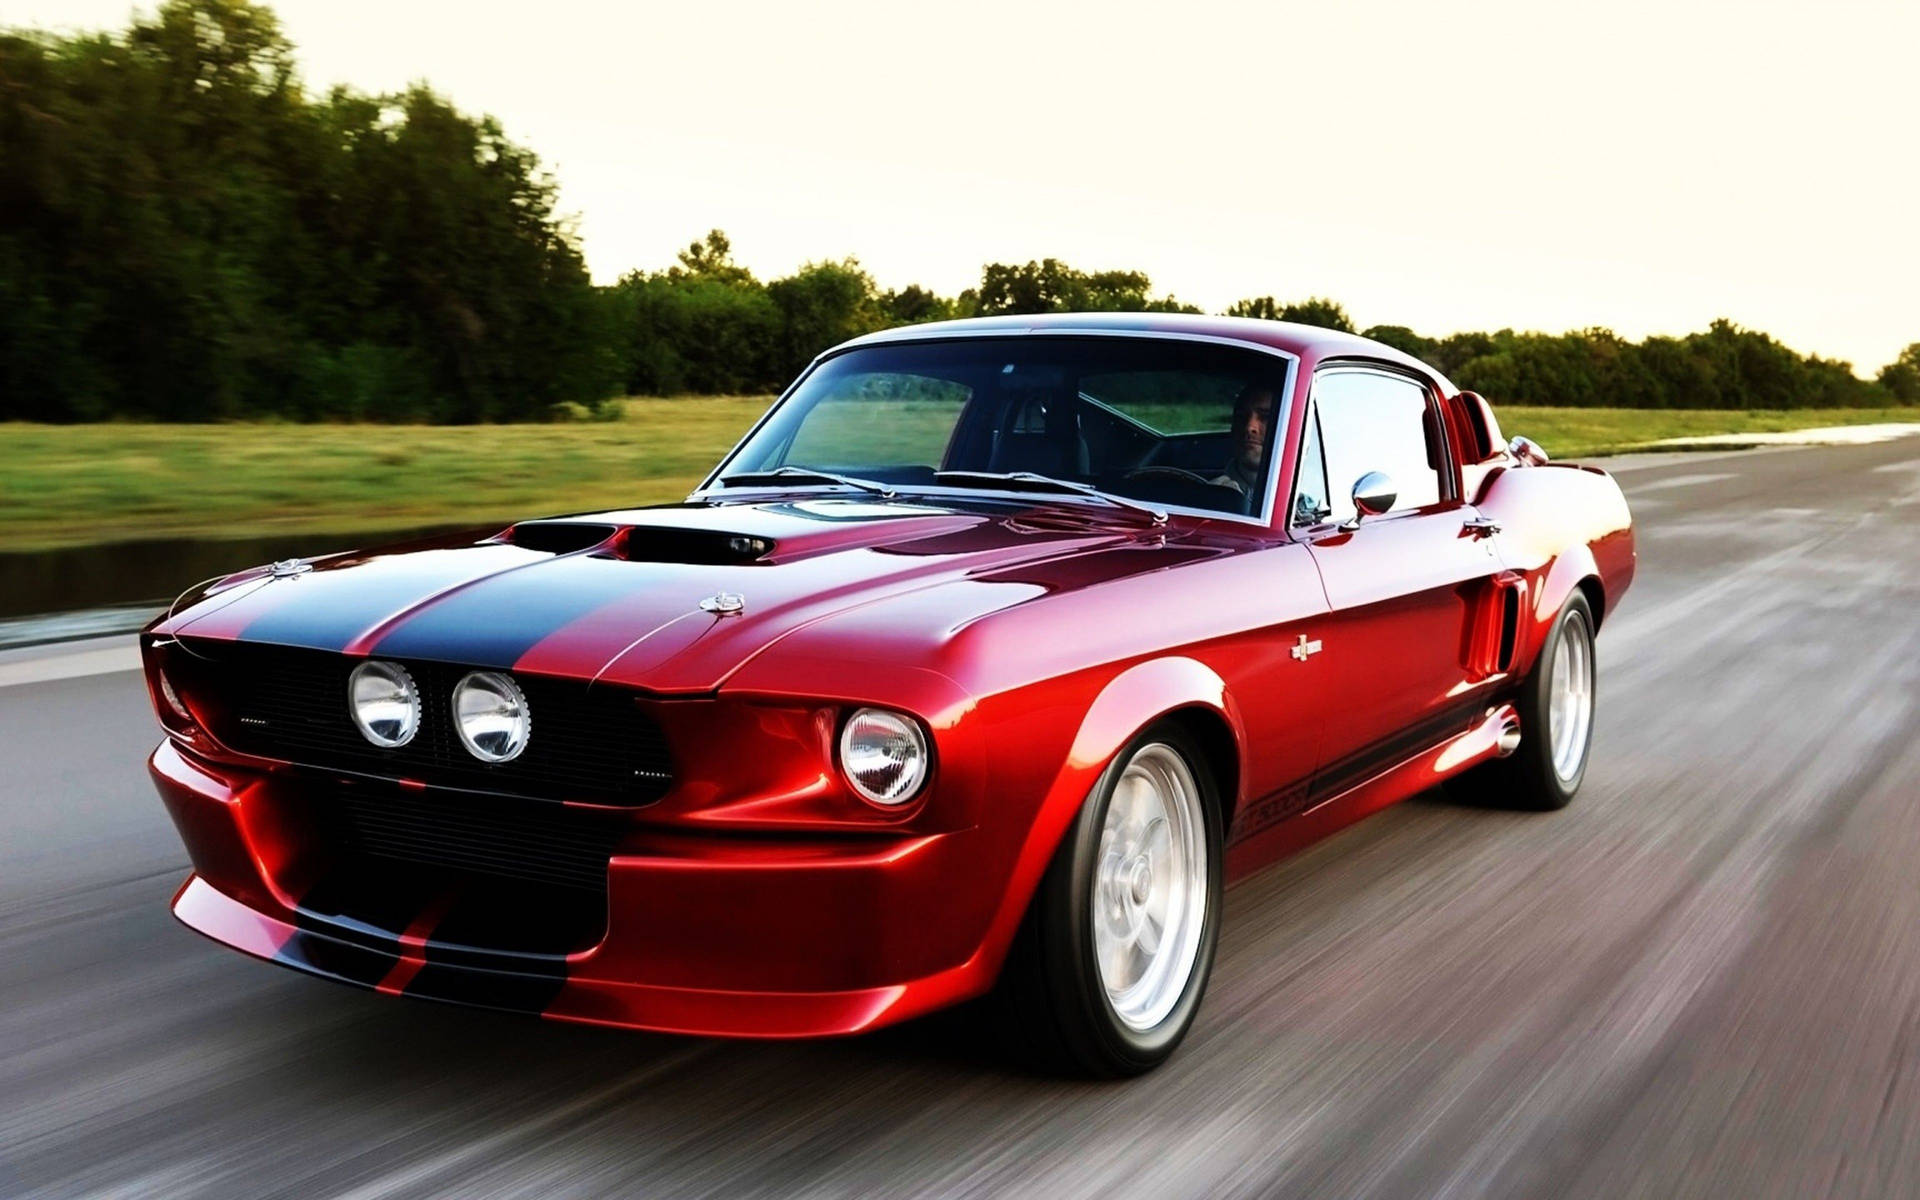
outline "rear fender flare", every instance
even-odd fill
[[[1570,597],[1587,580],[1599,585],[1600,573],[1591,547],[1579,543],[1552,559],[1538,576],[1533,586],[1534,600],[1525,617],[1525,625],[1519,632],[1523,655],[1514,665],[1513,672],[1516,677],[1525,675],[1543,649],[1558,616]]]

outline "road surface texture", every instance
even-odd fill
[[[15,662],[0,700],[0,1195],[474,1196],[631,1195],[1320,1196],[1897,1196],[1920,1192],[1920,438],[1877,445],[1643,459],[1620,464],[1643,531],[1640,581],[1602,631],[1599,730],[1585,790],[1567,812],[1530,816],[1421,798],[1378,815],[1230,891],[1222,952],[1197,1029],[1167,1069],[1129,1084],[1067,1083],[1021,1074],[950,1017],[830,1044],[723,1043],[598,1031],[351,991],[240,956],[176,926],[165,908],[185,861],[141,766],[156,733],[137,675],[96,659],[93,673],[44,680]]]

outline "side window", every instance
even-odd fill
[[[1305,423],[1297,477],[1292,522],[1297,526],[1309,526],[1324,520],[1332,511],[1328,501],[1326,465],[1322,444],[1317,410],[1310,410]]]
[[[1395,512],[1437,503],[1443,494],[1439,464],[1444,462],[1432,438],[1433,423],[1426,390],[1410,379],[1375,371],[1335,370],[1320,375],[1315,381],[1315,402],[1325,464],[1327,501],[1334,520],[1347,520],[1354,514],[1350,498],[1355,482],[1368,472],[1380,471],[1392,476],[1398,491]]]

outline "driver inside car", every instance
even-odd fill
[[[1269,431],[1274,408],[1274,392],[1264,385],[1250,384],[1239,394],[1234,405],[1229,443],[1230,457],[1223,474],[1208,481],[1215,485],[1230,487],[1246,495],[1249,508],[1257,505],[1257,492],[1262,480]]]

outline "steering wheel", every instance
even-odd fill
[[[1169,465],[1148,465],[1128,470],[1123,478],[1130,480],[1158,477],[1171,477],[1211,486],[1213,481],[1202,475],[1187,469]]]

